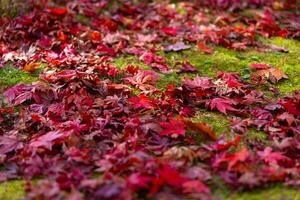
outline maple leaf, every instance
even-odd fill
[[[149,66],[151,66],[151,68],[158,70],[162,73],[169,74],[172,72],[172,71],[167,64],[157,63],[153,63]]]
[[[161,122],[160,125],[165,129],[159,133],[161,134],[159,135],[166,136],[175,136],[184,135],[185,133],[185,128],[184,130],[185,125],[184,122],[180,121],[181,120],[177,120],[173,118],[168,122]]]
[[[180,42],[176,42],[175,44],[169,45],[165,47],[165,50],[166,52],[175,51],[175,52],[178,51],[189,49],[192,47],[189,45],[184,44],[186,43]]]
[[[161,30],[167,35],[172,36],[176,36],[177,34],[177,28],[175,27],[163,27]]]
[[[233,73],[228,73],[222,72],[218,74],[218,77],[225,81],[228,87],[233,88],[237,88],[243,86],[243,84],[242,84],[239,76],[237,75],[239,74]]]
[[[256,79],[258,78],[263,79],[267,79],[271,81],[271,83],[275,84],[276,83],[280,80],[284,78],[288,78],[288,77],[282,70],[275,68],[268,68],[270,69],[265,69],[257,70],[256,72],[252,73],[252,79]]]
[[[279,105],[280,104],[290,113],[296,116],[300,116],[300,112],[299,101],[292,99],[283,99],[279,101]]]
[[[190,72],[192,72],[190,73],[197,72],[197,68],[191,64],[187,61],[186,61],[182,63],[181,66],[180,71],[178,73]]]
[[[232,155],[228,156],[224,158],[221,158],[221,162],[228,162],[228,167],[226,168],[230,171],[233,170],[234,167],[239,163],[245,163],[250,156],[250,154],[248,150],[244,147],[243,149],[237,152]]]
[[[111,48],[104,44],[98,44],[97,48],[97,52],[109,55],[109,56],[113,56],[113,58],[116,54],[115,50],[112,48]]]
[[[175,146],[171,148],[164,152],[163,157],[167,159],[176,159],[192,161],[196,157],[196,153],[191,149],[186,147],[177,147]]]
[[[205,42],[198,42],[197,45],[198,49],[204,52],[204,53],[211,54],[213,53],[213,48],[210,47],[205,44]]]
[[[209,193],[210,191],[208,187],[209,186],[207,186],[202,182],[198,180],[191,180],[189,181],[185,181],[182,186],[184,191],[182,192],[187,193]]]
[[[249,186],[250,187],[259,186],[261,179],[261,177],[257,176],[255,173],[251,172],[247,172],[243,174],[242,175],[238,180],[238,183]]]
[[[252,63],[251,65],[250,63],[250,68],[255,69],[268,69],[272,67],[268,64],[260,63]]]
[[[210,110],[211,109],[216,109],[221,112],[225,114],[226,116],[227,114],[227,110],[232,111],[236,111],[238,110],[234,108],[230,105],[235,105],[237,104],[236,101],[230,99],[220,98],[215,98],[209,101]]]
[[[136,108],[140,108],[153,109],[156,107],[154,101],[146,96],[142,94],[137,97],[132,97],[127,100],[133,104],[134,104],[135,109]]]
[[[194,89],[199,88],[206,90],[204,89],[209,89],[213,87],[213,85],[211,81],[211,78],[206,77],[202,77],[196,76],[195,78],[191,80],[192,79],[187,78],[184,80],[183,85],[188,88],[190,89]]]
[[[65,8],[54,7],[50,7],[46,9],[46,11],[52,14],[57,15],[63,15],[67,14],[68,10]]]
[[[44,148],[50,150],[52,149],[52,147],[55,143],[56,142],[60,142],[64,140],[65,138],[69,136],[71,132],[63,132],[58,130],[56,131],[51,131],[47,133],[35,138],[30,141],[29,146],[33,148]]]
[[[5,154],[13,151],[17,151],[17,150],[22,148],[23,147],[23,143],[19,140],[17,138],[2,136],[0,136],[0,155],[4,155]]]
[[[178,187],[178,188],[182,186],[182,185],[186,180],[176,169],[167,164],[164,164],[159,170],[158,168],[158,173],[161,179],[166,183],[171,186]]]
[[[101,39],[101,35],[100,32],[96,31],[92,31],[90,34],[90,36],[93,42],[97,42],[101,41],[102,37]]]
[[[188,130],[196,131],[201,133],[205,135],[206,137],[210,139],[215,140],[217,139],[216,133],[213,130],[212,126],[204,122],[201,122],[195,123],[188,119],[184,119],[184,122]]]
[[[258,151],[257,153],[260,158],[264,160],[264,162],[268,163],[269,164],[278,164],[278,162],[289,162],[293,161],[289,158],[285,156],[280,152],[273,152],[273,149],[271,147],[267,147],[263,150],[265,151]]]
[[[226,142],[224,142],[224,137],[220,137],[214,146],[215,149],[219,151],[222,151],[227,149],[233,146],[236,147],[238,146],[241,140],[241,136],[240,135],[236,136],[233,140]]]
[[[292,126],[293,123],[297,123],[299,120],[296,119],[293,115],[288,113],[289,112],[284,112],[286,113],[283,113],[278,116],[277,115],[277,119],[282,121],[286,121],[289,126]]]
[[[32,99],[33,97],[33,93],[29,91],[30,92],[25,92],[21,94],[14,99],[14,105],[19,105],[23,103],[28,100]]]
[[[148,70],[139,70],[137,74],[136,74],[132,77],[125,78],[123,79],[134,85],[140,85],[148,83],[151,84],[155,84],[159,76],[156,72]]]
[[[268,47],[273,51],[285,53],[288,53],[289,51],[289,50],[283,47],[280,47],[273,44],[272,44]]]
[[[41,63],[32,62],[24,66],[23,70],[27,72],[32,73],[34,72],[40,67]]]
[[[25,92],[30,90],[31,88],[31,86],[23,84],[18,84],[6,90],[3,94],[3,96],[7,98],[8,102],[11,103],[20,95]]]
[[[129,187],[130,187],[134,189],[143,188],[148,188],[148,185],[151,181],[152,180],[150,176],[146,176],[141,174],[142,173],[135,173],[131,174],[127,179],[127,183],[128,181]]]

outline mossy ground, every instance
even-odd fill
[[[300,42],[295,40],[278,38],[262,39],[265,44],[273,44],[288,49],[289,53],[271,52],[258,52],[254,48],[243,52],[239,52],[226,49],[222,47],[216,47],[215,51],[211,56],[200,52],[194,48],[190,50],[186,50],[181,52],[173,52],[169,53],[159,52],[168,59],[168,63],[172,66],[178,61],[186,60],[197,67],[199,76],[207,76],[214,77],[218,71],[239,72],[246,80],[250,72],[248,65],[254,62],[270,64],[283,70],[290,78],[282,80],[274,86],[280,91],[280,96],[286,95],[296,90],[300,89]],[[231,193],[230,189],[224,187],[213,192],[215,196],[221,199],[252,200],[263,200],[261,199],[276,200],[283,199],[300,200],[300,191],[280,185],[274,185],[267,188],[261,189],[256,189],[250,192],[241,192]],[[29,74],[9,66],[0,70],[0,93],[5,88],[20,83],[27,83],[37,80],[37,74]],[[218,135],[230,131],[229,126],[229,121],[224,115],[214,112],[209,112],[204,110],[198,112],[194,120],[201,121],[211,124]],[[24,181],[18,180],[0,184],[0,199],[8,200],[15,199],[20,199],[24,194],[23,187]],[[196,76],[194,75],[179,75],[175,72],[170,74],[160,74],[161,78],[157,84],[158,88],[163,89],[169,83],[179,84],[181,79],[187,76]],[[122,68],[132,64],[148,70],[150,68],[133,56],[124,56],[116,59],[114,63],[117,67]],[[249,139],[258,139],[267,142],[266,136],[263,132],[259,132],[255,130],[249,130],[245,137]],[[267,92],[267,87],[258,88]]]
[[[1,69],[0,70],[0,92],[4,90],[6,88],[14,85],[20,83],[30,83],[34,81],[38,80],[38,72],[34,73],[28,73],[15,68],[9,65],[8,65]]]
[[[0,184],[0,199],[3,200],[17,200],[21,199],[24,195],[24,184],[25,182],[21,180],[12,180],[14,181],[5,182]]]

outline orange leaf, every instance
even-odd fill
[[[41,64],[40,62],[35,63],[37,62],[32,62],[26,65],[25,66],[23,69],[25,71],[31,73],[35,72],[35,70],[39,68]]]
[[[217,139],[216,133],[213,130],[211,126],[211,125],[208,124],[204,122],[201,122],[195,123],[188,119],[185,119],[184,121],[186,126],[188,130],[190,130],[202,133],[203,134],[210,139],[215,140]]]

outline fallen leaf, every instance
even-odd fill
[[[214,50],[212,50],[214,49],[210,47],[205,44],[205,42],[198,42],[197,45],[198,49],[204,52],[204,53],[211,54],[212,54]]]
[[[68,10],[65,8],[53,7],[49,7],[51,8],[47,8],[47,12],[48,12],[55,15],[63,15],[67,14]]]
[[[147,97],[145,95],[141,95],[137,97],[132,97],[127,100],[133,104],[135,108],[139,108],[154,109],[155,107],[155,102],[151,99]]]
[[[36,71],[41,65],[41,63],[39,62],[32,62],[24,66],[23,70],[27,72],[32,73]]]
[[[250,68],[255,69],[268,69],[272,67],[268,64],[260,63],[252,63],[251,65],[250,63]]]
[[[163,129],[164,127],[164,130],[160,132],[160,135],[165,136],[175,136],[184,135],[185,133],[185,124],[181,120],[177,120],[173,118],[172,120],[171,118],[169,122],[161,122],[160,124]]]
[[[184,44],[186,43],[181,42],[177,42],[177,43],[170,45],[166,46],[165,49],[166,52],[175,51],[175,52],[178,51],[189,49],[192,47],[189,45]]]
[[[184,119],[184,122],[187,128],[187,130],[190,130],[198,132],[202,134],[204,134],[204,136],[210,139],[215,140],[217,139],[217,135],[216,134],[213,130],[212,126],[204,122],[199,122],[195,123],[188,119]]]
[[[212,109],[212,110],[216,108],[219,111],[225,114],[225,115],[227,114],[227,110],[232,111],[237,111],[237,109],[233,108],[232,105],[236,105],[237,104],[234,100],[230,99],[220,98],[216,98],[212,99],[209,103],[210,109]]]
[[[3,155],[12,151],[15,151],[22,148],[23,147],[23,143],[19,140],[17,138],[2,136],[0,136],[0,155]]]
[[[252,78],[257,79],[255,78],[259,77],[263,79],[266,79],[272,81],[270,82],[274,84],[276,83],[280,80],[284,78],[287,79],[288,77],[283,71],[277,68],[271,68],[267,69],[257,70],[256,72],[252,73]]]

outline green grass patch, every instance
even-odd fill
[[[259,188],[255,189],[250,192],[249,191],[245,192],[239,192],[233,193],[229,191],[225,193],[223,192],[216,195],[217,196],[221,198],[219,199],[232,200],[284,200],[299,200],[300,198],[300,194],[299,190],[291,188],[286,187],[281,184],[277,184],[272,187],[264,188]]]
[[[193,118],[192,119],[193,122],[204,122],[212,126],[213,129],[217,135],[218,136],[219,136],[224,133],[229,131],[230,130],[229,127],[230,123],[229,121],[223,114],[211,111],[203,110],[197,112],[195,117]]]
[[[21,180],[10,180],[12,181],[1,183],[0,186],[0,199],[3,200],[18,200],[22,198],[25,194],[24,187],[25,181]]]
[[[38,80],[38,72],[31,74],[18,69],[8,65],[1,69],[0,70],[0,91],[8,87],[10,87],[19,83],[30,83]]]

